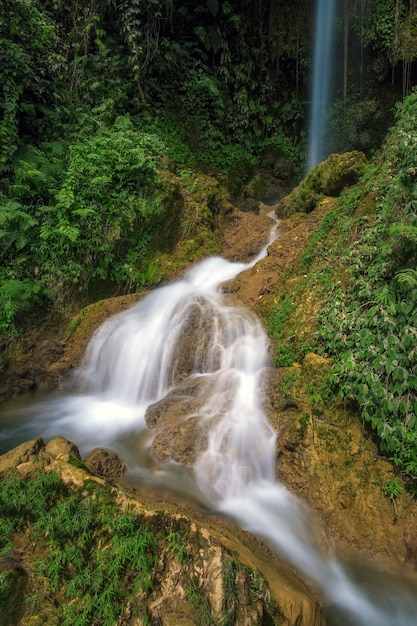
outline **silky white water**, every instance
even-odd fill
[[[147,430],[144,415],[149,406],[162,399],[184,381],[184,377],[204,382],[197,390],[210,388],[210,395],[202,394],[198,412],[199,419],[210,424],[207,447],[197,460],[193,474],[197,492],[204,495],[206,505],[262,538],[285,560],[295,566],[321,593],[330,623],[339,626],[409,626],[417,624],[417,591],[412,582],[400,581],[397,574],[368,566],[364,574],[358,564],[341,562],[328,547],[323,550],[319,532],[310,509],[275,479],[275,435],[264,413],[263,377],[269,364],[267,337],[259,321],[253,313],[233,304],[230,297],[222,293],[222,285],[257,262],[267,252],[265,248],[250,264],[232,263],[220,258],[209,258],[193,268],[184,278],[151,293],[128,311],[112,317],[99,328],[89,344],[83,365],[76,374],[84,389],[80,395],[55,399],[34,407],[34,414],[17,435],[21,441],[31,434],[49,438],[59,433],[74,441],[84,453],[96,446],[113,447],[123,457],[123,442]],[[150,471],[141,471],[130,450],[124,457],[140,477]],[[178,466],[165,466],[155,475],[165,482]],[[188,474],[185,491],[193,481]],[[190,347],[189,338],[191,331],[194,342]]]
[[[327,127],[327,120],[331,81],[331,71],[333,59],[332,50],[332,34],[337,5],[337,0],[317,0],[315,22],[315,29],[311,92],[307,172],[329,155],[326,150],[325,139]]]

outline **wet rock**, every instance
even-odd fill
[[[297,220],[295,224],[288,227],[289,220],[279,224],[278,228],[280,235],[268,248],[268,254],[254,266],[240,273],[234,280],[229,291],[236,294],[243,304],[249,307],[256,306],[258,312],[263,316],[263,307],[272,304],[273,299],[282,281],[281,275],[283,270],[293,261],[297,259],[303,250],[308,244],[316,228],[325,214],[334,204],[335,200],[327,199],[313,212],[303,216],[303,220]]]
[[[96,448],[90,452],[84,460],[85,466],[95,475],[105,478],[111,482],[115,482],[119,479],[122,478],[126,471],[126,464],[122,462],[114,452],[105,450],[100,448]]]
[[[246,262],[258,254],[259,251],[268,240],[273,223],[271,219],[264,214],[272,209],[269,208],[263,207],[257,200],[257,212],[261,212],[260,216],[253,213],[246,213],[236,209],[231,216],[228,227],[222,234],[223,243],[222,244],[224,257],[233,262]]]
[[[152,442],[152,452],[159,461],[175,461],[190,466],[194,463],[198,455],[207,448],[207,433],[212,424],[211,420],[203,421],[199,418],[200,409],[203,405],[207,396],[211,391],[210,381],[204,377],[186,380],[162,400],[150,406],[146,411],[145,420],[149,428],[155,431]]]
[[[26,478],[43,471],[47,473],[53,472],[59,474],[65,483],[77,486],[82,486],[86,480],[90,479],[103,484],[103,479],[91,475],[85,466],[81,463],[78,448],[71,442],[62,437],[56,437],[46,444],[41,438],[35,439],[21,445],[0,456],[0,477],[15,472]]]
[[[326,383],[331,361],[314,354],[308,354],[300,366],[271,371],[268,382],[271,390],[268,394],[267,414],[273,426],[280,433],[277,442],[277,470],[280,480],[293,492],[305,499],[317,514],[321,525],[331,543],[341,548],[377,558],[392,565],[407,562],[413,567],[417,556],[415,525],[417,506],[405,491],[397,498],[395,504],[385,496],[381,487],[393,477],[393,468],[389,461],[379,456],[371,437],[365,433],[357,416],[328,398]],[[295,406],[286,407],[284,396],[288,393],[295,399]]]

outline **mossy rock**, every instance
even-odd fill
[[[254,176],[256,168],[254,162],[248,159],[240,159],[235,161],[228,171],[226,181],[227,188],[233,198],[236,199],[241,192],[243,186]]]
[[[277,207],[277,215],[282,216],[288,216],[297,212],[303,212],[308,213],[314,210],[321,200],[326,196],[337,197],[343,189],[356,183],[364,173],[367,165],[366,157],[362,152],[353,151],[342,154],[332,154],[324,161],[313,168],[302,182],[292,191],[290,195],[282,200]]]
[[[260,165],[262,169],[268,170],[272,172],[275,178],[289,182],[294,178],[294,165],[282,149],[277,146],[268,146],[263,154]]]

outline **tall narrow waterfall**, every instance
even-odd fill
[[[325,142],[326,121],[328,110],[331,78],[332,60],[332,47],[331,42],[334,18],[336,7],[336,0],[317,0],[313,63],[313,74],[311,92],[308,161],[308,171],[327,156]]]
[[[401,582],[395,574],[375,568],[342,563],[329,547],[323,551],[320,532],[308,507],[275,479],[275,434],[263,411],[264,400],[262,378],[269,363],[267,338],[260,322],[253,313],[238,306],[222,292],[221,285],[250,266],[240,263],[232,263],[216,257],[208,259],[193,268],[183,279],[154,291],[130,309],[106,321],[91,340],[80,375],[84,379],[85,390],[82,395],[56,399],[49,408],[44,404],[32,418],[31,429],[21,433],[21,438],[37,434],[47,438],[58,434],[66,436],[82,448],[118,444],[117,450],[123,459],[123,442],[147,431],[144,415],[150,404],[161,401],[169,394],[174,394],[177,400],[184,397],[184,381],[188,387],[181,414],[181,420],[196,419],[209,431],[202,454],[198,457],[191,480],[195,481],[198,492],[205,494],[210,507],[265,540],[278,555],[299,570],[321,593],[327,612],[329,626],[415,626],[417,617],[417,592]],[[197,389],[197,402],[189,402],[192,389]],[[177,471],[178,463],[171,463],[170,473]],[[266,247],[258,257],[266,254]]]

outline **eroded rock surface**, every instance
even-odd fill
[[[99,476],[106,479],[111,482],[116,482],[124,476],[126,472],[126,464],[121,461],[115,453],[110,451],[99,448],[95,448],[87,455],[83,461],[85,466],[90,470],[92,474]]]
[[[146,423],[152,432],[152,452],[159,461],[175,461],[189,466],[193,465],[196,459],[207,447],[208,432],[213,422],[202,422],[200,417],[203,404],[210,391],[211,385],[205,377],[188,380],[176,387],[173,392],[160,401],[150,406],[147,410],[145,416]]]

